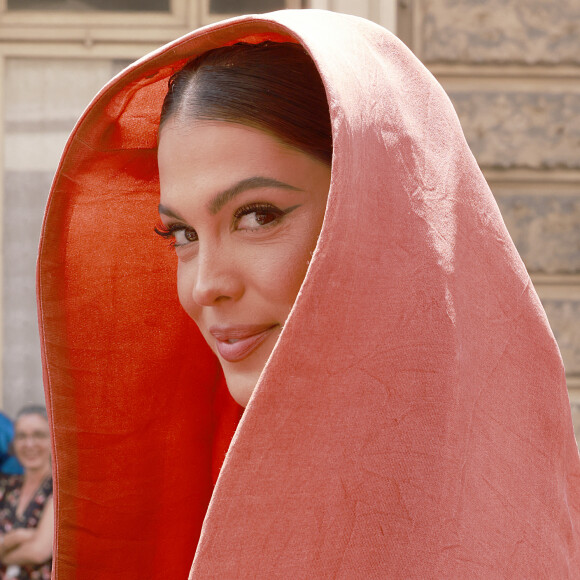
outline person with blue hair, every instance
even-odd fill
[[[4,413],[0,410],[0,473],[13,474],[23,474],[23,469],[18,460],[11,452],[11,446],[14,436],[14,428],[12,420]]]

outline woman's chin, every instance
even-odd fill
[[[237,403],[245,408],[258,382],[279,335],[279,328],[272,332],[265,342],[245,359],[234,362],[230,362],[218,356],[230,394]]]
[[[50,470],[50,464],[43,460],[20,460],[20,462],[25,471],[31,472],[33,471],[38,472],[43,471]]]
[[[233,399],[240,405],[245,408],[246,407],[258,381],[261,373],[257,372],[252,373],[230,372],[224,369],[225,378],[228,389]]]

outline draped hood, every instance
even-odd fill
[[[493,197],[467,145],[453,107],[437,81],[398,39],[381,27],[360,18],[316,10],[289,10],[260,16],[241,17],[202,28],[155,51],[127,68],[101,91],[79,120],[64,151],[46,210],[38,266],[38,301],[46,394],[52,432],[56,520],[54,568],[58,580],[172,578],[264,578],[571,578],[580,576],[578,528],[580,469],[561,357],[540,302],[505,227]],[[334,146],[331,186],[322,231],[299,295],[245,412],[230,398],[217,360],[177,301],[175,256],[154,233],[159,192],[156,152],[158,119],[170,75],[195,56],[219,45],[268,40],[302,43],[318,67],[328,97]]]

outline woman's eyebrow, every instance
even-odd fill
[[[161,214],[168,215],[166,216],[172,217],[181,221],[184,221],[183,218],[174,212],[174,211],[160,203],[158,206],[158,212]]]
[[[224,206],[236,196],[247,190],[251,189],[269,187],[273,187],[297,191],[303,190],[291,185],[272,178],[258,176],[254,176],[240,181],[231,187],[217,194],[207,205],[208,211],[213,215],[217,214]]]

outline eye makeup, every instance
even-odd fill
[[[278,224],[284,217],[300,207],[300,205],[295,205],[283,210],[268,202],[256,202],[243,205],[234,212],[233,216],[232,231],[254,231]],[[166,226],[160,221],[154,228],[155,233],[163,238],[171,240],[171,247],[179,247],[199,240],[197,233],[193,228],[181,223],[176,223]]]

